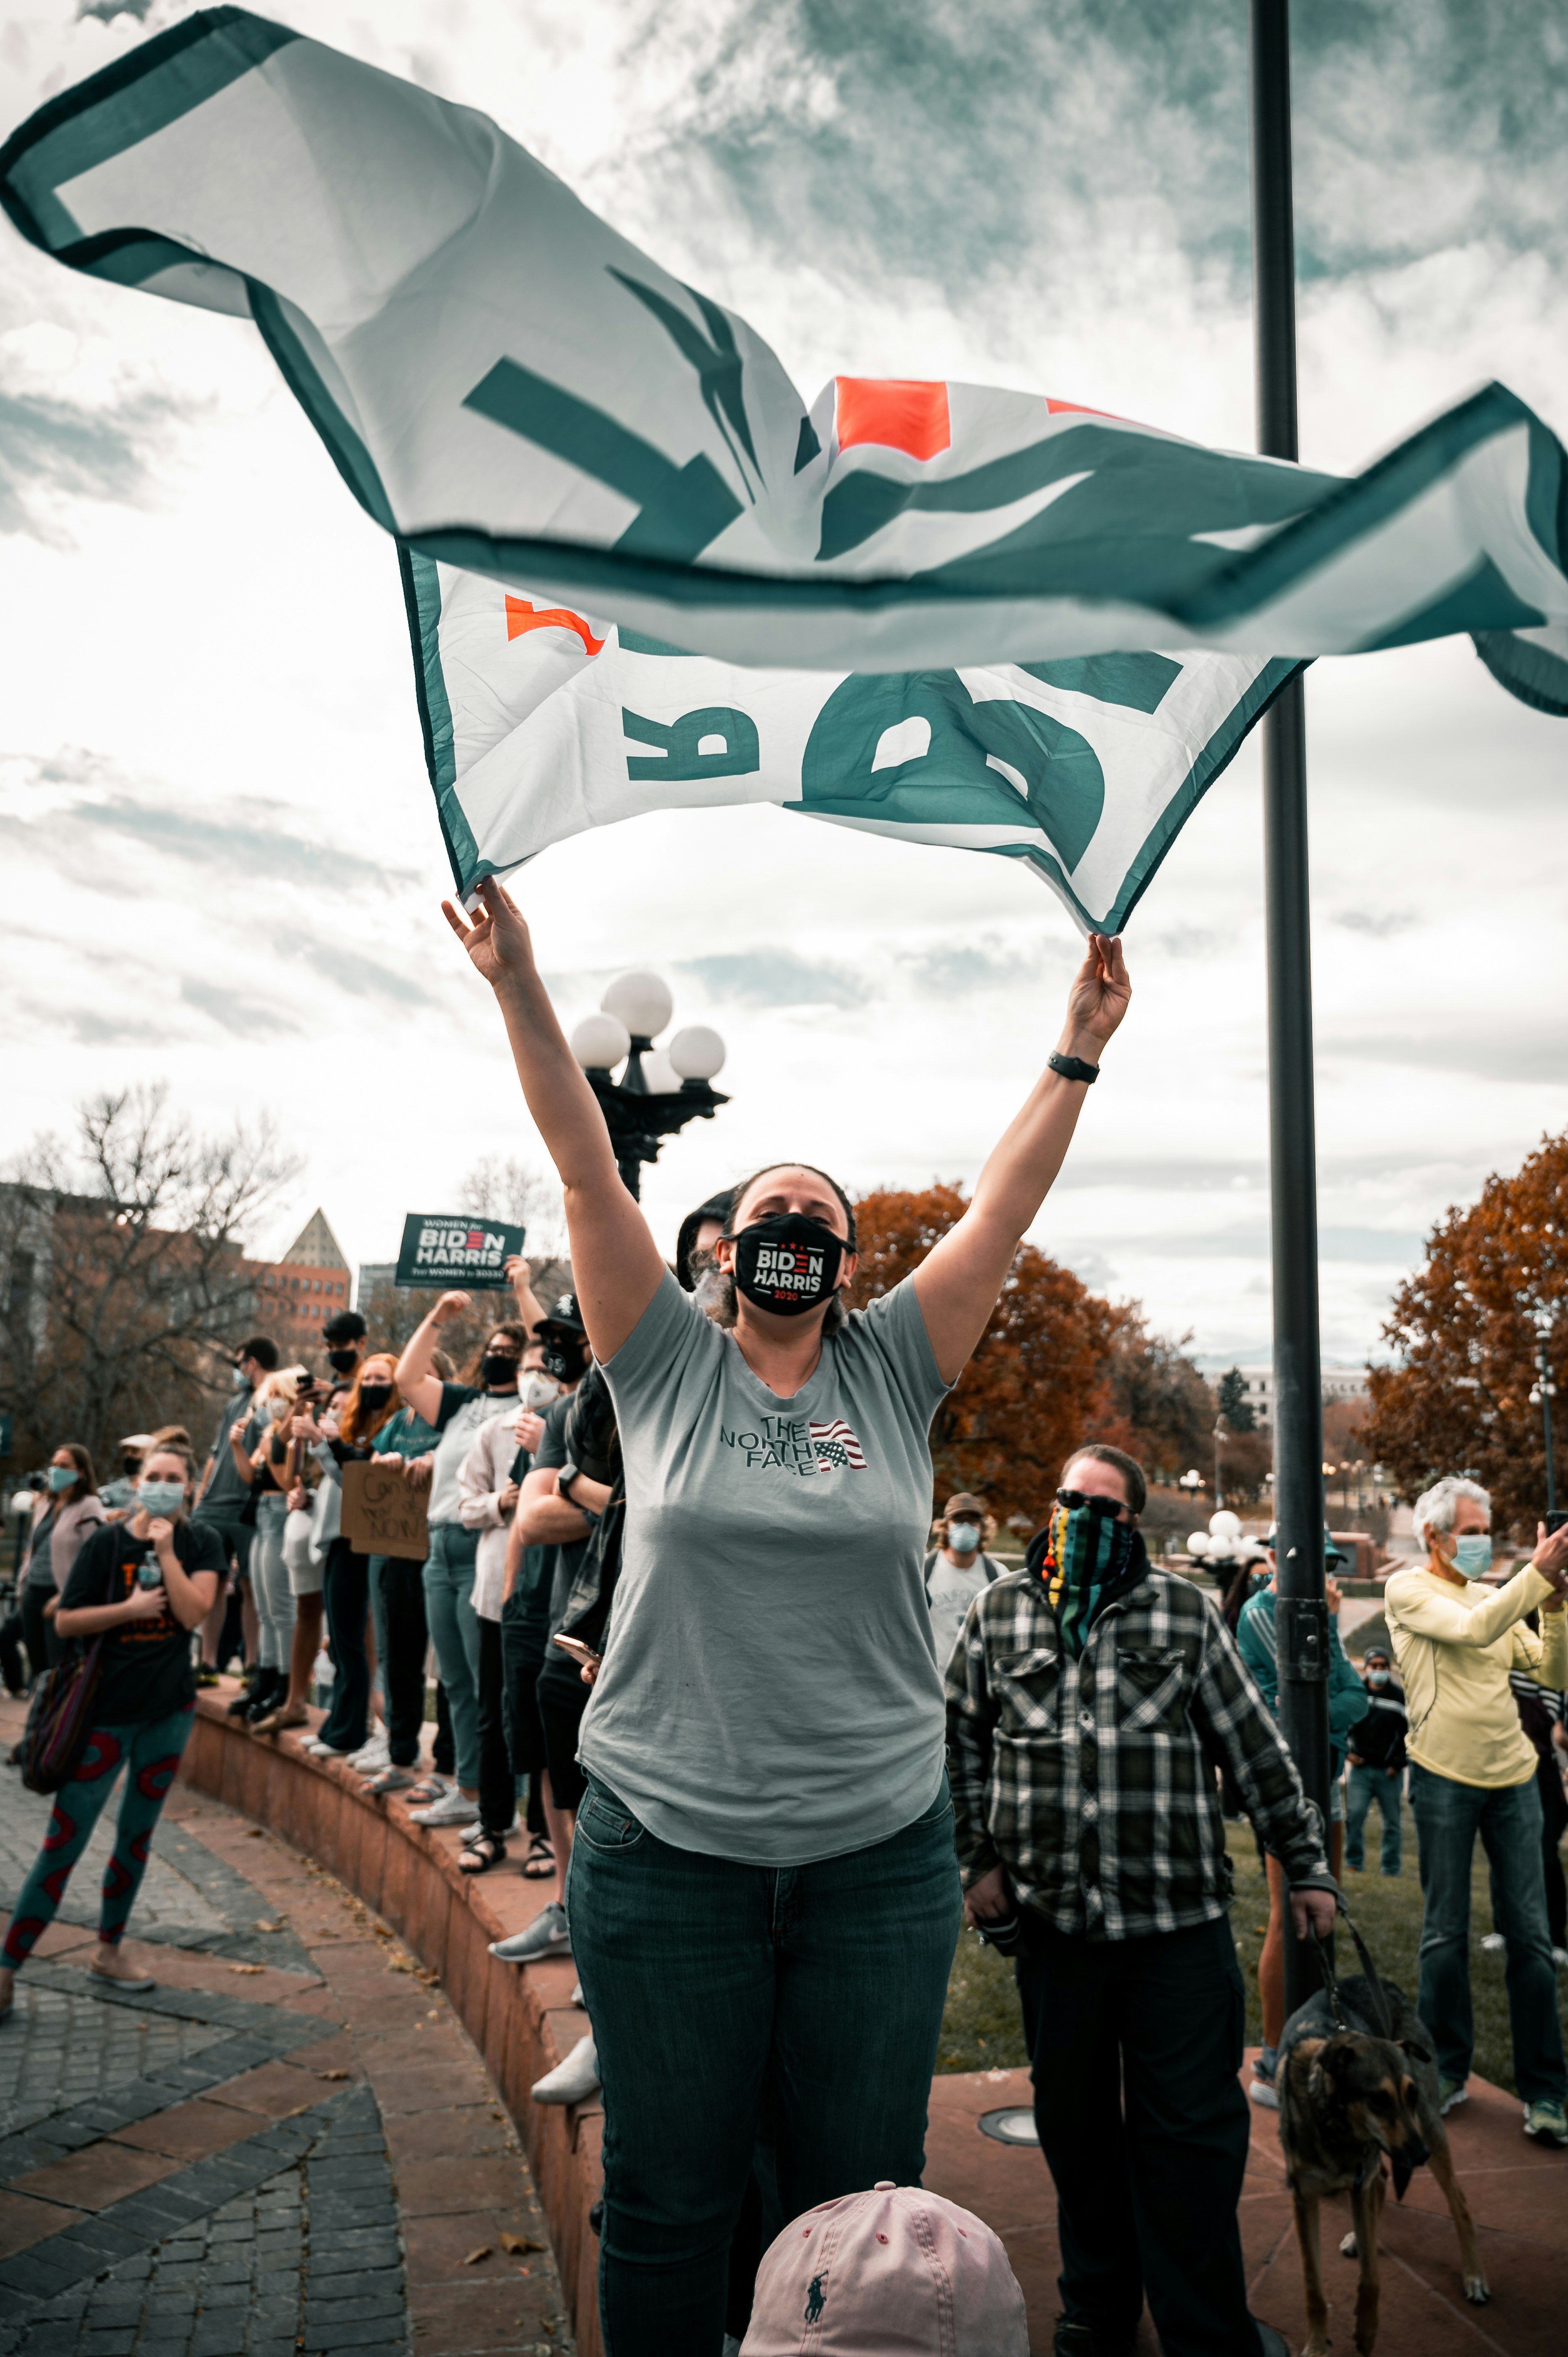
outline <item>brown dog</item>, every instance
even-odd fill
[[[1368,1978],[1359,1975],[1337,1983],[1337,2007],[1327,1991],[1319,1992],[1290,2018],[1282,2039],[1277,2074],[1280,2129],[1303,2264],[1308,2329],[1303,2357],[1323,2357],[1329,2347],[1328,2314],[1320,2266],[1319,2202],[1326,2194],[1349,2192],[1354,2223],[1340,2250],[1360,2260],[1354,2340],[1361,2357],[1370,2357],[1378,2331],[1380,2289],[1378,2229],[1386,2190],[1385,2157],[1401,2201],[1415,2168],[1427,2162],[1444,2195],[1457,2233],[1466,2298],[1477,2305],[1491,2298],[1477,2255],[1473,2221],[1455,2171],[1438,2100],[1438,2075],[1432,2040],[1415,2011],[1393,1983],[1378,1980],[1392,2037],[1381,2036],[1377,1995]]]

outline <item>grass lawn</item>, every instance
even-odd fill
[[[1012,1964],[990,1951],[968,1930],[961,1934],[950,1981],[937,2068],[944,2073],[1026,2063]],[[1381,1973],[1415,1998],[1421,1906],[1413,1820],[1405,1807],[1403,1871],[1399,1878],[1383,1878],[1374,1867],[1381,1820],[1374,1813],[1369,1820],[1368,1855],[1374,1870],[1342,1878],[1352,1913]],[[1482,1951],[1480,1940],[1491,1928],[1487,1866],[1478,1844],[1473,1879],[1471,1973],[1476,2029],[1475,2072],[1511,2093],[1514,2089],[1502,1955]],[[1262,2042],[1256,1967],[1267,1916],[1266,1887],[1249,1825],[1226,1827],[1237,1882],[1231,1921],[1248,1998],[1248,2043]],[[1359,1969],[1350,1942],[1339,1941],[1337,1968],[1347,1973]],[[1568,2040],[1568,1977],[1559,1975],[1559,2009]]]

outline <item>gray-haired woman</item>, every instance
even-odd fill
[[[841,1297],[855,1273],[854,1214],[842,1188],[811,1165],[779,1162],[736,1189],[716,1255],[737,1292],[734,1329],[716,1325],[671,1275],[619,1176],[601,1112],[559,1028],[518,909],[492,877],[472,924],[448,904],[447,919],[499,1002],[528,1106],[562,1178],[578,1300],[613,1397],[626,1469],[627,1523],[615,1612],[579,1746],[589,1785],[577,1819],[568,1893],[569,1933],[598,2045],[607,2113],[600,2303],[616,2357],[715,2356],[723,2338],[726,2259],[767,2086],[785,2216],[879,2179],[918,2180],[929,2080],[961,1911],[944,1759],[944,1707],[921,1574],[933,1497],[929,1422],[985,1330],[1015,1251],[1062,1163],[1100,1055],[1131,996],[1120,943],[1095,935],[1072,985],[1060,1048],[981,1173],[970,1208],[903,1285],[845,1318]]]

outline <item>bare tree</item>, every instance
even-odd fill
[[[100,1094],[78,1107],[76,1138],[69,1145],[45,1133],[20,1157],[0,1189],[0,1381],[16,1407],[19,1455],[43,1454],[69,1436],[102,1455],[127,1426],[206,1417],[224,1386],[220,1358],[257,1318],[255,1267],[244,1259],[243,1240],[302,1165],[281,1150],[271,1117],[208,1137],[169,1107],[162,1085]]]
[[[553,1173],[543,1174],[515,1157],[488,1155],[476,1163],[458,1185],[460,1211],[525,1227],[530,1261],[558,1259],[565,1251],[565,1231],[561,1186]]]

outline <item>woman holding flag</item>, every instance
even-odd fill
[[[724,2333],[726,2260],[767,2093],[784,2217],[875,2182],[919,2180],[929,2087],[961,1907],[943,1758],[944,1704],[921,1577],[933,1489],[929,1422],[983,1334],[1017,1247],[1061,1167],[1101,1052],[1131,998],[1120,942],[1093,934],[1071,989],[1059,1048],[981,1173],[969,1209],[909,1278],[864,1310],[843,1311],[856,1265],[853,1205],[833,1179],[797,1162],[766,1168],[733,1193],[716,1263],[736,1291],[733,1328],[710,1319],[671,1275],[618,1173],[600,1109],[561,1031],[516,904],[490,877],[471,921],[448,902],[446,918],[499,1001],[529,1109],[562,1178],[579,1305],[614,1398],[628,1480],[623,1567],[609,1634],[580,1740],[588,1789],[578,1816],[566,1906],[572,1946],[598,2044],[607,2113],[600,2291],[607,2344],[620,2357],[717,2357]]]

